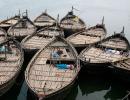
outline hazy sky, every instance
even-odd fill
[[[81,17],[86,23],[86,25],[91,26],[101,22],[101,20],[103,16],[105,17],[105,21],[106,27],[108,31],[108,34],[112,34],[114,31],[119,32],[120,32],[123,26],[125,26],[125,33],[128,39],[129,38],[130,40],[130,0],[0,0],[0,10],[1,8],[0,14],[0,18],[1,20],[14,15],[15,14],[17,14],[19,9],[22,11],[23,11],[26,9],[28,9],[30,18],[33,19],[43,12],[46,9],[48,9],[48,13],[54,17],[56,18],[57,14],[60,14],[60,18],[62,18],[67,12],[67,11],[71,10],[71,9],[72,4],[75,8],[79,10],[80,11],[75,11],[75,14]]]

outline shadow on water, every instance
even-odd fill
[[[130,88],[129,83],[125,82],[123,82],[117,79],[117,77],[113,77],[113,74],[110,73],[110,75],[90,75],[85,73],[81,73],[83,72],[81,71],[78,78],[78,85],[74,87],[74,88],[71,92],[66,99],[67,100],[120,100],[126,95]]]

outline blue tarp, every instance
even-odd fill
[[[1,46],[0,48],[0,52],[9,51],[4,47],[6,46]]]
[[[57,52],[52,52],[52,58],[59,58],[60,57]]]
[[[68,69],[68,64],[56,64],[56,67],[60,69]]]

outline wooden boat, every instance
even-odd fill
[[[40,15],[34,20],[34,24],[39,28],[40,28],[48,26],[51,26],[57,21],[47,13],[47,10],[44,11],[46,12],[44,12]]]
[[[86,26],[83,20],[81,20],[78,16],[74,15],[73,10],[74,9],[72,6],[72,10],[69,12],[68,13],[65,17],[61,19],[60,24],[61,28],[63,28],[65,35],[65,37],[67,37],[76,32],[81,31],[81,30],[86,28]]]
[[[4,29],[0,28],[0,44],[4,42],[7,38],[7,34]]]
[[[0,27],[4,28],[6,31],[10,28],[8,27],[10,27],[15,24],[20,20],[20,15],[16,15],[8,19],[4,20],[0,22]]]
[[[24,55],[20,45],[21,44],[16,41],[17,40],[8,39],[8,40],[0,44],[0,96],[7,92],[13,85],[20,72],[23,62]]]
[[[55,24],[49,27],[42,28],[42,29],[38,31],[33,34],[26,37],[25,37],[21,43],[25,51],[25,52],[32,53],[30,52],[34,53],[38,50],[45,46],[51,41],[53,41],[51,40],[55,37],[53,36],[59,36],[57,35],[64,36],[64,33],[59,26],[60,25]]]
[[[74,49],[70,43],[69,43],[64,39],[60,37],[57,37],[54,39],[47,45],[38,52],[32,59],[27,67],[25,74],[25,79],[28,86],[30,90],[35,96],[39,98],[39,100],[45,99],[52,100],[52,99],[57,100],[64,100],[62,99],[67,96],[66,95],[65,93],[68,93],[70,88],[72,87],[75,81],[77,76],[80,69],[79,64],[79,62],[77,58],[77,54],[75,49]],[[59,65],[72,65],[73,67],[66,68],[62,66],[63,67],[56,67]],[[57,51],[61,53],[58,53],[59,57],[58,56],[54,56],[54,52],[56,53]]]
[[[97,73],[97,70],[101,72],[101,71],[104,72],[106,71],[104,70],[108,68],[106,66],[110,65],[111,63],[119,61],[127,58],[129,49],[130,46],[128,41],[125,37],[124,35],[123,37],[123,31],[120,33],[116,33],[113,35],[93,45],[89,47],[84,49],[80,54],[79,56],[84,65],[88,65],[84,67],[90,70],[92,70],[92,72],[96,71]]]
[[[67,38],[68,41],[73,44],[74,47],[79,48],[84,48],[90,45],[100,41],[105,38],[105,37],[107,33],[105,26],[105,24],[103,24],[104,18],[102,20],[102,24],[97,24],[97,25],[81,31],[76,33],[72,35]]]
[[[27,36],[32,34],[36,31],[36,27],[33,23],[28,17],[27,11],[25,16],[24,14],[23,17],[24,18],[22,18],[14,25],[10,27],[8,31],[8,35],[14,37],[18,40],[20,41]]]

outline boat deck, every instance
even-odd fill
[[[45,12],[46,13],[43,13],[34,20],[34,24],[37,26],[51,26],[52,25],[57,21],[49,15]]]
[[[68,23],[63,23],[62,21],[61,26],[62,28],[73,29],[81,29],[85,28],[85,26],[79,23],[75,22],[70,23],[71,22],[67,21]]]
[[[16,16],[15,16],[11,18],[3,21],[1,22],[0,23],[1,28],[2,27],[6,27],[11,26],[17,23],[20,18],[19,19],[19,15],[18,17]]]
[[[62,47],[59,49],[63,51],[63,54],[61,55],[59,60],[57,61],[52,59],[51,56],[50,56],[53,51],[52,48],[54,47],[51,47],[46,49],[41,52],[33,63],[33,64],[29,71],[28,82],[32,89],[33,89],[39,93],[40,94],[50,94],[64,87],[70,83],[73,79],[76,74],[76,72],[75,67],[73,70],[67,69],[59,69],[54,65],[61,62],[59,61],[65,61],[62,59],[65,59],[69,61],[71,60],[69,59],[75,59],[73,55],[69,52],[67,52],[65,48]],[[48,65],[47,62],[49,59],[50,63]]]
[[[97,29],[86,30],[76,35],[70,36],[68,39],[71,43],[75,45],[78,44],[90,44],[95,43],[101,40],[105,37],[105,31],[102,29],[99,28]]]
[[[107,51],[100,49],[102,48],[91,47],[91,48],[87,50],[82,54],[84,56],[81,57],[83,61],[84,60],[89,61],[91,63],[105,63],[109,62],[107,63],[111,62],[109,63],[114,62],[128,58],[126,57],[128,56],[124,54],[120,54],[118,53],[120,52],[115,50],[113,53],[106,50]]]
[[[49,38],[41,37],[34,35],[36,36],[33,36],[23,43],[24,48],[28,49],[26,48],[30,49],[34,49],[32,48],[37,49],[39,49],[47,45],[53,38]]]
[[[113,48],[117,48],[126,50],[127,48],[127,43],[123,40],[122,40],[119,38],[114,38],[116,39],[111,39],[100,44],[101,45],[107,47]]]
[[[116,66],[117,67],[128,70],[130,70],[130,59],[128,59],[117,63]]]
[[[39,31],[34,34],[36,35],[32,35],[25,38],[22,42],[23,45],[25,49],[39,49],[45,46],[54,39],[54,36],[63,35],[63,32],[56,27],[57,26],[53,26],[48,28],[42,29]]]
[[[0,85],[1,85],[11,79],[16,73],[20,66],[19,67],[20,61],[20,56],[21,58],[20,52],[18,48],[14,47],[14,45],[11,46],[13,46],[11,50],[12,50],[11,53],[6,52],[8,53],[5,55],[6,54],[1,52],[0,55],[0,60],[1,58],[0,63]],[[2,60],[3,59],[5,60]]]
[[[33,34],[36,30],[36,26],[27,18],[23,18],[21,19],[15,24],[9,28],[8,33],[9,35],[19,37],[25,37],[25,36]]]

